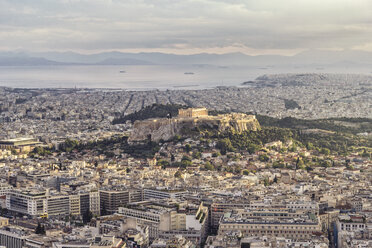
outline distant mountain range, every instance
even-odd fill
[[[182,65],[201,64],[220,66],[258,66],[262,67],[281,66],[344,66],[372,66],[372,52],[366,52],[349,50],[341,51],[330,51],[310,50],[293,56],[267,55],[252,56],[241,53],[215,54],[210,54],[204,53],[192,55],[180,55],[160,53],[137,53],[107,52],[87,55],[71,52],[46,52],[42,53],[26,52],[0,52],[0,66],[27,66],[66,65],[155,65],[178,64]]]

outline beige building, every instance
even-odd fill
[[[99,193],[101,210],[105,210],[106,212],[111,214],[116,212],[117,211],[119,207],[123,207],[124,206],[130,202],[130,194],[128,190],[100,190]]]
[[[4,217],[0,217],[0,227],[1,227],[9,225],[9,219]]]
[[[70,195],[70,214],[76,216],[77,216],[81,214],[80,211],[80,196],[78,195]]]
[[[176,207],[171,205],[167,205],[154,202],[141,202],[143,203],[131,204],[127,207],[119,208],[119,213],[127,217],[125,225],[122,227],[125,229],[135,229],[139,226],[147,226],[149,229],[149,238],[151,242],[157,238],[169,239],[177,235],[181,235],[186,238],[195,242],[200,243],[205,240],[207,234],[208,222],[208,208],[200,205],[196,212],[191,213],[177,212]]]
[[[319,217],[311,213],[307,214],[295,210],[285,209],[280,210],[276,209],[248,210],[241,210],[243,209],[225,214],[223,218],[221,219],[218,233],[221,234],[233,231],[240,231],[245,237],[250,236],[268,236],[283,237],[293,239],[308,239],[315,233],[321,232],[321,227]]]
[[[249,202],[214,202],[216,203],[212,203],[210,212],[211,214],[210,219],[211,217],[211,224],[212,232],[217,232],[219,224],[219,222],[224,213],[235,209],[242,209],[250,206]]]
[[[329,210],[331,211],[326,211],[323,213],[319,215],[320,220],[322,227],[322,231],[327,231],[328,229],[332,229],[332,225],[338,220],[338,218],[340,211],[338,210]]]
[[[0,149],[9,149],[7,150],[15,149],[21,152],[30,152],[34,147],[42,145],[43,144],[36,139],[34,138],[14,138],[16,139],[0,140]]]
[[[178,117],[183,118],[192,118],[203,117],[208,116],[208,110],[205,108],[190,108],[186,109],[179,109],[178,112]]]

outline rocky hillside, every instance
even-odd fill
[[[188,135],[187,130],[191,130],[197,127],[202,128],[210,128],[217,129],[220,131],[231,130],[239,133],[247,130],[251,130],[255,131],[260,129],[260,125],[254,115],[248,115],[240,113],[231,113],[222,115],[201,117],[197,118],[181,118],[165,119],[167,118],[150,119],[142,121],[136,121],[132,132],[129,141],[140,141],[150,139],[153,141],[168,140],[172,138],[176,135],[186,136]]]

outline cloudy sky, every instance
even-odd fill
[[[147,52],[152,51],[186,54],[205,52],[216,53],[241,52],[254,55],[261,54],[277,54],[290,55],[309,49],[324,49],[335,50],[352,49],[372,51],[372,0],[366,0],[168,0],[0,0],[0,50],[57,51],[72,51],[90,53],[114,50],[136,52],[143,51]]]

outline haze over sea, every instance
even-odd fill
[[[235,66],[229,67],[224,67],[205,65],[147,65],[105,66],[99,65],[77,66],[0,66],[0,86],[20,88],[114,88],[133,90],[137,90],[158,89],[162,90],[169,89],[199,89],[212,88],[218,86],[239,86],[242,82],[253,80],[259,76],[265,74],[290,73],[306,73],[310,72],[319,73],[352,73],[372,75],[372,68],[338,68],[334,67],[328,68],[297,67],[239,67]]]

